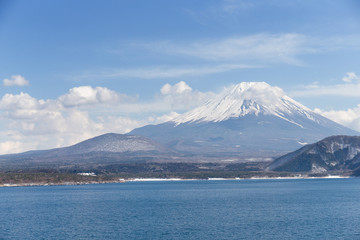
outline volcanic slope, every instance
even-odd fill
[[[268,168],[268,170],[295,172],[325,173],[329,171],[355,171],[360,174],[360,136],[331,136],[313,144],[306,145],[298,150],[285,155],[275,160]]]
[[[175,153],[170,149],[152,140],[142,136],[138,136],[110,133],[102,135],[98,136],[68,147],[58,148],[46,150],[38,150],[15,154],[1,155],[0,158],[0,168],[23,167],[44,167],[56,165],[69,165],[74,164],[79,165],[104,164],[124,162],[129,162],[151,160],[154,158],[161,161],[161,157],[167,158]]]
[[[258,157],[269,157],[280,156],[309,143],[314,142],[331,135],[355,135],[359,133],[351,130],[315,113],[306,107],[287,96],[280,88],[271,86],[264,82],[243,82],[225,89],[219,94],[209,100],[203,105],[179,116],[171,121],[156,125],[149,125],[134,130],[129,134],[146,136],[175,150],[188,153],[210,156],[234,156],[247,158]]]

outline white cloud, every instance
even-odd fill
[[[106,116],[108,117],[98,119],[101,124],[102,122],[103,128],[103,132],[106,133],[111,132],[120,133],[124,134],[129,132],[135,128],[141,127],[147,124],[148,124],[148,122],[144,120],[137,120],[127,117],[122,117]]]
[[[90,86],[81,86],[79,87],[75,87],[70,89],[68,93],[59,97],[58,100],[66,107],[97,104],[114,104],[119,102],[124,99],[131,99],[123,94],[119,94],[114,91],[108,89],[103,87],[98,87],[94,88]]]
[[[124,117],[108,116],[96,118],[91,116],[88,111],[82,111],[75,108],[62,108],[59,103],[58,109],[52,109],[50,105],[46,106],[36,105],[32,108],[12,109],[7,109],[3,115],[3,122],[7,124],[7,129],[12,129],[12,134],[7,136],[3,136],[0,141],[0,154],[12,152],[17,152],[34,149],[43,149],[67,146],[95,136],[110,132],[125,133],[136,127],[144,126],[145,122]]]
[[[336,110],[326,111],[317,108],[313,111],[324,116],[338,123],[343,125],[360,132],[360,103],[357,107],[344,110],[334,111]]]
[[[21,92],[20,94],[16,95],[10,94],[6,94],[1,98],[0,103],[0,108],[3,109],[29,109],[36,108],[44,102],[42,100],[38,100],[32,97],[28,94]]]
[[[353,81],[359,81],[360,79],[354,72],[349,72],[341,79],[345,82],[349,83]]]
[[[173,111],[168,114],[163,115],[158,117],[155,118],[157,119],[154,119],[154,122],[157,124],[165,122],[170,121],[175,118],[179,116],[180,114],[176,112]]]
[[[118,102],[121,95],[105,88],[78,87],[73,89],[58,99],[39,100],[26,93],[14,94],[5,94],[0,100],[0,106],[2,122],[10,132],[0,137],[0,154],[30,150],[35,148],[40,149],[67,146],[94,136],[110,132],[125,133],[135,127],[142,126],[145,122],[138,121],[123,117],[116,117],[117,112],[110,112],[108,116],[101,118],[96,118],[90,114],[95,107],[97,103],[106,103],[111,105],[114,101]],[[94,105],[86,110],[79,110],[77,107],[67,108],[70,104],[79,106],[94,103]]]
[[[193,89],[185,82],[181,81],[173,85],[167,83],[160,89],[160,93],[153,99],[145,102],[137,101],[129,97],[106,88],[99,87],[83,86],[70,89],[67,93],[56,99],[37,99],[26,93],[12,94],[5,94],[0,100],[0,109],[1,125],[7,130],[0,135],[0,154],[12,153],[38,149],[46,149],[67,146],[89,138],[109,132],[126,133],[135,128],[150,124],[155,124],[171,120],[178,115],[177,110],[184,111],[197,106],[214,94],[210,92],[204,93]]]
[[[165,84],[161,89],[161,94],[165,95],[174,94],[181,94],[188,91],[189,92],[193,91],[192,90],[192,88],[183,81],[181,81],[172,86],[169,84]]]
[[[22,86],[29,85],[29,81],[24,78],[23,76],[19,75],[14,75],[9,79],[4,79],[3,82],[4,86]]]
[[[0,142],[0,154],[6,154],[17,153],[21,152],[25,149],[32,149],[36,148],[37,145],[33,143],[26,143],[19,141],[3,141],[5,142]]]
[[[196,107],[203,103],[215,94],[211,92],[202,92],[194,90],[188,85],[183,81],[181,81],[173,85],[168,84],[164,84],[160,91],[161,93],[161,101],[165,103],[169,103],[170,105],[171,111],[182,110],[188,110],[192,108]]]

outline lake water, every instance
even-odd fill
[[[275,180],[197,181],[161,182],[133,182],[114,184],[71,186],[55,186],[0,188],[0,239],[360,239],[360,179],[309,179]]]

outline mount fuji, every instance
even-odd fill
[[[315,142],[331,135],[358,135],[359,133],[334,122],[318,114],[287,96],[280,88],[271,86],[264,82],[243,82],[226,88],[219,94],[209,100],[203,105],[181,115],[170,121],[156,125],[149,125],[132,130],[130,134],[148,137],[175,150],[188,154],[207,156],[234,156],[246,159],[252,158],[271,157],[279,156],[297,149],[306,144]]]

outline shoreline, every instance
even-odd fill
[[[352,176],[332,175],[328,175],[330,176],[314,177],[303,176],[297,177],[260,177],[240,178],[218,178],[198,179],[191,179],[171,178],[139,178],[123,180],[126,182],[149,182],[154,181],[152,182],[165,181],[227,181],[232,180],[230,181],[239,180],[277,180],[298,179],[339,179],[352,178]]]
[[[188,181],[230,181],[253,180],[280,180],[303,179],[340,179],[353,178],[352,176],[332,175],[327,176],[317,177],[302,176],[294,177],[261,177],[239,178],[219,178],[197,179],[192,179],[170,178],[140,178],[124,179],[120,179],[112,181],[103,181],[99,182],[97,181],[75,182],[51,183],[23,183],[15,184],[17,183],[12,184],[10,183],[0,184],[0,188],[5,187],[21,187],[44,186],[72,186],[79,185],[102,184],[120,183],[135,182],[155,182]]]

